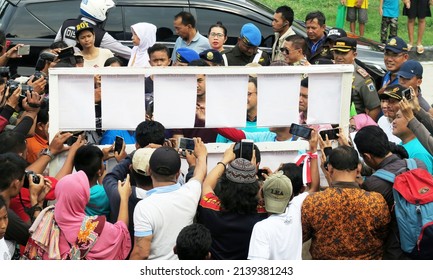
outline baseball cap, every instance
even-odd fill
[[[284,175],[282,171],[273,174],[267,178],[264,182],[263,189],[263,193],[266,211],[269,213],[274,213],[279,214],[284,213],[293,192],[293,187],[291,181],[288,177]]]
[[[191,49],[187,48],[178,48],[176,52],[176,57],[178,62],[187,63],[200,58],[197,52]]]
[[[257,181],[256,174],[256,167],[249,161],[243,158],[237,158],[228,164],[225,172],[227,179],[228,179],[233,182],[238,183],[252,183],[256,181]]]
[[[258,47],[260,45],[262,38],[261,33],[258,27],[251,23],[247,23],[241,28],[240,37],[243,41],[245,43],[250,46]]]
[[[204,51],[203,51],[199,54],[200,58],[201,58],[207,61],[212,62],[216,64],[222,64],[223,62],[223,58],[220,52],[216,50],[212,49],[208,49]]]
[[[93,32],[94,29],[93,28],[88,22],[84,21],[83,20],[80,24],[76,25],[75,35],[77,39],[79,35],[82,31],[86,30],[89,30]]]
[[[413,60],[408,60],[402,64],[399,71],[398,70],[397,75],[402,77],[406,79],[411,79],[414,77],[422,78],[423,72],[423,68],[421,64],[417,61]]]
[[[331,49],[331,51],[333,51],[348,52],[351,50],[356,50],[357,44],[356,40],[352,38],[347,37],[343,37],[335,40],[334,44]]]
[[[334,41],[339,38],[346,37],[347,37],[347,33],[343,29],[339,28],[333,28],[331,29],[330,29],[327,35],[327,37],[325,41],[331,40]]]
[[[399,84],[393,84],[395,85],[390,85],[385,88],[382,94],[379,95],[379,98],[382,99],[386,99],[393,98],[398,100],[402,100],[403,95],[403,91],[407,89],[407,88]]]
[[[149,161],[151,156],[155,150],[156,149],[150,148],[141,148],[136,150],[133,156],[132,161],[132,166],[135,172],[142,175],[149,176],[147,172],[149,165]]]
[[[173,175],[180,171],[181,163],[180,157],[177,151],[170,147],[160,147],[155,150],[152,154],[149,161],[149,166],[151,170],[157,174],[162,175]]]
[[[407,52],[408,50],[407,44],[404,40],[399,37],[394,37],[390,39],[389,39],[386,44],[385,47],[385,51],[388,50],[393,51],[391,52],[398,53]]]

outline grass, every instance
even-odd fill
[[[336,13],[339,0],[291,0],[290,2],[286,0],[261,0],[259,1],[275,10],[278,6],[289,5],[294,10],[296,19],[304,20],[307,13],[316,10],[322,11],[326,17],[326,24],[334,27],[336,19]],[[368,17],[368,21],[366,25],[364,37],[377,41],[380,41],[380,33],[381,19],[378,8],[379,4],[379,0],[369,0]],[[423,46],[433,46],[433,18],[431,17],[426,18],[426,27],[423,39]],[[402,15],[402,1],[398,0],[400,4],[400,11],[398,32],[398,36],[402,38],[406,41],[408,41],[407,25],[407,17]],[[350,31],[349,23],[346,21],[344,28],[346,31]],[[415,33],[414,44],[416,44],[417,36],[417,26],[415,26]]]

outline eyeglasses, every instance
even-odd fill
[[[404,55],[404,53],[399,53],[389,52],[385,52],[384,55],[385,56],[389,57],[394,58],[400,57]]]
[[[223,33],[219,33],[211,32],[209,35],[209,36],[214,37],[223,38],[225,35]]]

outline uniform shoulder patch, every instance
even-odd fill
[[[364,78],[369,77],[369,76],[368,72],[364,69],[360,67],[357,69],[357,72]]]
[[[372,80],[369,80],[368,84],[367,82],[366,85],[368,88],[370,92],[372,92],[376,91],[375,85],[374,84]]]

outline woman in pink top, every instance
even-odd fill
[[[76,244],[78,236],[81,238],[86,237],[87,231],[80,230],[84,219],[88,219],[84,211],[90,197],[90,187],[88,179],[86,175],[82,170],[78,172],[68,175],[59,180],[55,190],[57,201],[55,205],[54,216],[56,222],[60,229],[59,246],[61,259],[66,259],[71,249],[71,245]],[[93,260],[122,260],[127,258],[131,248],[131,241],[128,229],[128,200],[131,193],[131,188],[128,177],[124,184],[119,181],[118,188],[121,200],[120,205],[120,209],[117,222],[113,224],[105,221],[105,217],[101,216],[93,216],[88,220],[90,225],[97,220],[103,226],[95,244],[86,255],[84,259]],[[98,232],[97,228],[91,230]]]

